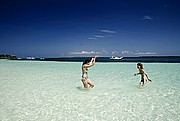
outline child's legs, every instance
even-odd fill
[[[146,82],[145,78],[144,80],[143,78],[140,83],[141,86],[144,86]]]
[[[139,87],[142,87],[143,86],[143,82],[140,82],[139,85]]]
[[[141,76],[141,83],[140,81],[142,87],[146,82],[146,79],[143,77],[145,76]]]

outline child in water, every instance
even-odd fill
[[[94,66],[96,59],[98,56],[96,56],[90,60],[88,60],[88,59],[83,62],[82,67],[82,79],[81,80],[83,84],[85,89],[89,88],[88,87],[88,84],[92,89],[94,87],[94,83],[88,78],[88,68]]]
[[[148,81],[152,82],[152,81],[148,76],[148,74],[144,71],[143,66],[143,64],[139,63],[137,65],[138,70],[139,68],[139,73],[134,74],[134,76],[139,75],[140,73],[141,77],[141,80],[139,85],[142,87],[143,87],[146,82],[146,77]]]

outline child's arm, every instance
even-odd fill
[[[139,73],[135,73],[134,76],[141,74],[141,73],[139,69]]]
[[[134,76],[141,74],[139,73],[135,73]]]

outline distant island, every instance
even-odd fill
[[[16,59],[18,58],[14,55],[4,54],[0,54],[0,59]]]

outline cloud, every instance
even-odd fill
[[[144,20],[154,20],[152,17],[148,16],[144,16],[143,19]]]
[[[158,53],[155,52],[138,52],[133,54],[137,55],[135,54],[140,55],[154,55]]]
[[[101,52],[89,51],[81,51],[79,52],[69,52],[70,55],[90,55],[101,54]]]
[[[103,50],[97,51],[85,51],[87,50],[73,52],[69,52],[69,55],[82,56],[92,56],[97,55],[106,56],[110,53],[106,50],[104,48]]]
[[[105,36],[99,35],[94,35],[94,37],[99,38],[105,38]]]
[[[117,51],[112,51],[112,54],[115,55],[119,54],[119,52]]]
[[[109,52],[107,50],[103,49],[102,51],[102,55],[103,54],[107,55]]]
[[[91,40],[96,40],[98,38],[91,37],[87,38]]]
[[[87,50],[79,51],[69,52],[69,55],[82,56],[92,56],[96,55],[107,56],[113,56],[111,55],[120,56],[132,56],[145,55],[143,56],[148,55],[155,55],[158,53],[154,52],[146,52],[140,51],[136,50],[138,51],[133,51],[125,50],[121,51],[115,50],[111,52],[108,52],[108,51],[104,49],[100,51],[85,51]]]
[[[121,52],[122,54],[126,54],[130,53],[130,52],[126,50]]]
[[[116,33],[118,32],[110,30],[104,29],[98,31],[102,32],[103,33],[99,33],[104,35],[93,35],[88,38],[88,39],[92,40],[96,40],[101,38],[105,38],[113,36],[111,35]]]
[[[126,50],[121,52],[122,54],[131,55],[156,55],[158,53],[154,52],[144,52],[136,50],[138,51],[134,52],[133,52]]]
[[[98,30],[105,33],[112,33],[110,34],[118,33],[116,31],[108,30],[106,29],[102,29],[104,30]]]
[[[90,40],[96,40],[100,38],[105,38],[105,36],[99,35],[95,35],[92,37],[87,38]]]

